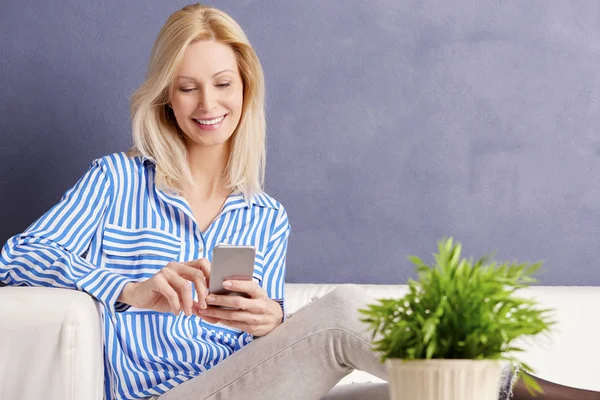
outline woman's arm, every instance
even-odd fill
[[[261,286],[267,293],[268,297],[280,304],[283,312],[283,321],[286,317],[286,310],[284,294],[285,292],[285,283],[286,261],[288,240],[290,232],[290,226],[287,214],[282,206],[274,223],[274,227],[270,237],[264,257],[263,266],[263,277]]]
[[[122,275],[97,267],[80,256],[86,251],[110,202],[113,190],[106,166],[102,160],[95,160],[84,176],[79,180],[75,186],[66,192],[61,201],[35,222],[24,232],[9,239],[0,253],[0,281],[10,285],[46,286],[73,289],[85,291],[110,308],[114,308],[122,289],[130,280]],[[128,308],[125,304],[120,308]]]

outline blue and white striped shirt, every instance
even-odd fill
[[[116,301],[127,282],[148,279],[171,260],[182,262],[205,257],[212,261],[212,250],[219,243],[254,246],[257,250],[253,277],[266,291],[269,297],[284,305],[284,287],[285,259],[290,228],[285,210],[276,200],[263,193],[247,201],[242,194],[230,194],[218,216],[203,233],[197,225],[189,205],[183,198],[166,193],[155,186],[155,164],[140,157],[130,158],[121,152],[95,160],[88,171],[73,188],[66,192],[61,201],[21,234],[10,239],[0,252],[0,281],[10,285],[50,286],[85,291],[97,299],[102,308],[105,358],[106,399],[139,399],[162,394],[177,385],[206,371],[251,341],[251,335],[220,325],[212,325],[193,315],[189,317],[132,308]]]

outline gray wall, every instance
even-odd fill
[[[468,256],[495,250],[498,258],[546,261],[540,282],[549,285],[599,285],[600,275],[596,261],[600,240],[600,151],[599,122],[600,3],[596,1],[386,0],[356,0],[250,1],[229,0],[213,2],[239,20],[261,56],[267,79],[269,132],[268,191],[286,204],[293,226],[289,255],[288,282],[400,283],[413,273],[405,255],[414,254],[429,257],[440,237],[451,234],[462,241]],[[85,170],[92,158],[130,146],[128,105],[131,92],[141,83],[152,43],[167,15],[187,2],[156,0],[54,1],[4,0],[0,10],[0,242],[19,232],[57,201]]]

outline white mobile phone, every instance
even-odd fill
[[[247,293],[236,292],[225,289],[222,284],[225,280],[246,280],[251,281],[253,277],[256,249],[252,246],[218,245],[213,249],[213,257],[209,285],[209,293],[223,295],[236,295],[248,297]]]

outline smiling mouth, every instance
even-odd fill
[[[219,117],[208,119],[194,119],[197,123],[203,126],[213,126],[218,124],[223,121],[227,114],[226,114]]]

